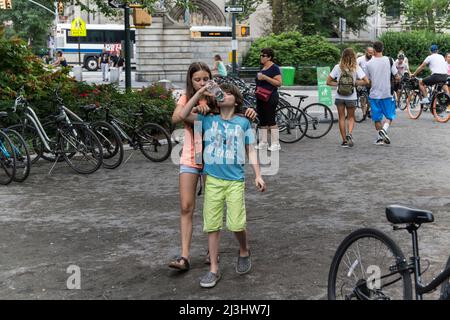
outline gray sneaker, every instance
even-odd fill
[[[246,257],[241,257],[239,254],[236,266],[236,272],[239,274],[244,274],[248,273],[251,269],[252,265],[251,260],[251,255],[249,250],[249,255]]]
[[[219,271],[216,273],[214,273],[210,271],[208,271],[208,273],[200,279],[200,286],[204,288],[211,288],[215,286],[220,279],[221,277],[220,271]]]

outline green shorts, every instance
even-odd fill
[[[208,175],[206,179],[203,213],[203,220],[204,222],[203,231],[208,233],[221,230],[223,226],[223,217],[225,203],[227,207],[226,224],[228,230],[234,232],[238,232],[246,230],[245,188],[245,181],[234,181],[219,179]]]

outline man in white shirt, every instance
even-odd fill
[[[357,62],[358,64],[366,75],[367,75],[367,64],[372,58],[374,54],[374,49],[371,47],[367,47],[366,50],[365,55],[362,56],[357,58]]]
[[[391,74],[399,78],[397,69],[392,58],[383,56],[384,44],[380,41],[375,41],[373,47],[375,52],[373,57],[367,65],[368,76],[370,80],[371,86],[369,101],[371,105],[372,121],[373,119],[377,132],[376,145],[390,144],[391,140],[387,134],[390,125],[396,116],[395,107],[395,103],[391,86]],[[382,124],[383,117],[386,119]]]
[[[438,46],[434,44],[429,48],[431,53],[411,76],[416,77],[425,67],[429,66],[432,74],[430,76],[423,79],[419,81],[419,87],[423,97],[420,104],[429,104],[430,102],[427,96],[427,91],[426,86],[431,86],[438,83],[446,82],[448,77],[448,65],[444,57],[438,53]],[[443,89],[448,95],[449,91],[447,85],[444,85]]]

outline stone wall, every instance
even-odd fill
[[[158,14],[153,16],[152,26],[142,29],[137,29],[136,34],[136,81],[149,81],[154,82],[160,80],[166,79],[176,83],[184,83],[187,70],[190,64],[195,61],[202,61],[211,66],[213,65],[213,58],[215,54],[221,54],[224,63],[230,63],[229,58],[229,52],[231,49],[231,38],[191,38],[189,26],[179,24],[172,20],[164,14]],[[241,62],[243,57],[251,46],[251,39],[246,38],[244,39],[238,39],[238,62]]]

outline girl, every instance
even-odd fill
[[[182,271],[187,271],[190,267],[189,257],[193,226],[192,224],[195,205],[197,184],[202,171],[201,156],[202,152],[201,145],[194,147],[194,138],[192,125],[185,123],[185,136],[180,165],[179,183],[181,208],[180,228],[181,234],[181,256],[169,263],[169,267]],[[190,65],[187,73],[185,94],[180,97],[172,117],[173,124],[177,124],[184,120],[179,115],[188,102],[193,98],[197,91],[204,87],[208,81],[212,79],[212,75],[208,66],[202,62],[195,62]],[[193,112],[198,112],[205,114],[211,111],[216,111],[216,101],[206,95],[196,96],[197,102]],[[245,116],[252,119],[256,118],[256,112],[250,108],[245,111]]]
[[[355,122],[355,109],[357,102],[357,93],[356,86],[364,86],[369,84],[368,78],[358,64],[356,58],[356,54],[352,48],[348,48],[343,51],[341,58],[340,63],[335,66],[330,74],[327,78],[327,85],[332,86],[338,86],[340,79],[343,74],[351,76],[353,79],[353,89],[351,94],[337,93],[335,101],[338,111],[340,133],[343,141],[341,145],[343,147],[349,148],[353,147],[353,138],[352,133]],[[348,120],[348,134],[346,131],[345,111],[347,110]]]
[[[212,71],[213,75],[215,76],[219,76],[226,77],[227,75],[226,67],[225,66],[220,55],[218,54],[217,53],[214,57],[214,65]]]

